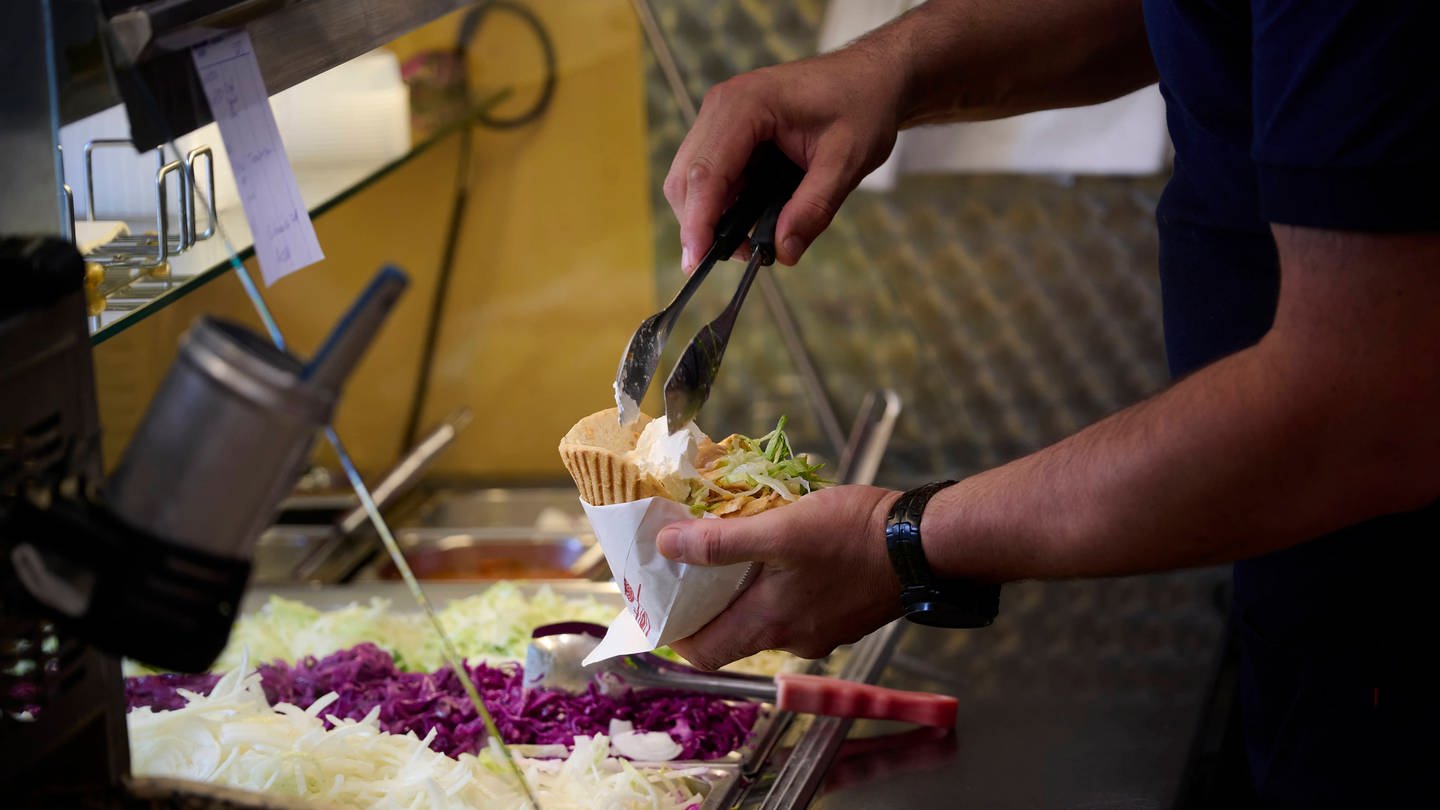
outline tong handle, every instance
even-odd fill
[[[949,695],[898,690],[871,684],[799,673],[781,673],[776,676],[777,692],[776,707],[782,710],[836,717],[895,720],[942,728],[953,728],[958,712],[958,699]]]
[[[747,184],[731,207],[725,211],[716,225],[714,242],[697,266],[692,278],[698,277],[710,270],[718,261],[729,258],[744,243],[752,228],[772,206],[776,205],[774,217],[778,220],[779,210],[795,191],[804,175],[804,171],[795,164],[772,142],[767,141],[757,145],[745,172]],[[772,258],[764,264],[773,263],[775,221],[770,221],[768,238]]]
[[[779,215],[783,207],[785,200],[777,200],[766,209],[756,224],[750,240],[752,252],[752,261],[758,261],[759,265],[767,266],[772,265],[776,258],[775,233],[777,228]]]
[[[746,240],[757,221],[775,204],[774,218],[769,225],[768,237],[771,259],[764,264],[773,263],[774,247],[774,231],[779,212],[803,179],[804,171],[786,157],[774,143],[767,141],[757,146],[746,168],[745,175],[747,184],[736,200],[722,215],[715,228],[714,240],[691,275],[666,308],[660,329],[667,336],[683,309],[715,264],[731,257]]]

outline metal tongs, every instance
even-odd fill
[[[622,425],[634,422],[640,416],[640,404],[651,384],[666,341],[683,309],[717,261],[730,257],[749,235],[751,256],[736,292],[721,314],[698,331],[674,367],[665,384],[665,411],[668,431],[673,434],[694,419],[709,396],[737,316],[760,267],[772,264],[775,258],[775,229],[779,214],[805,173],[770,142],[758,145],[745,172],[746,187],[716,225],[714,241],[680,291],[664,309],[642,322],[630,339],[618,368],[614,389]]]

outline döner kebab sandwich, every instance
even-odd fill
[[[733,434],[716,443],[692,423],[674,434],[667,433],[665,421],[644,415],[629,425],[621,425],[617,410],[611,407],[580,420],[560,442],[559,451],[585,502],[595,506],[627,502],[650,497],[664,497],[686,504],[697,517],[707,513],[720,517],[753,515],[797,500],[802,496],[829,483],[818,476],[821,465],[793,453],[785,434],[783,416],[774,431],[755,439]]]

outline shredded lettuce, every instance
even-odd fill
[[[834,483],[818,476],[823,464],[811,462],[807,457],[795,455],[784,429],[788,418],[782,415],[774,430],[757,439],[735,434],[717,444],[722,452],[699,470],[700,478],[693,483],[687,503],[692,513],[699,516],[707,512],[720,513],[734,510],[736,502],[777,497],[786,501],[794,501],[803,495]]]
[[[377,598],[331,610],[320,610],[297,601],[272,596],[258,612],[241,617],[236,623],[229,642],[214,666],[219,671],[234,669],[246,653],[252,661],[297,661],[308,656],[320,657],[370,641],[391,654],[402,671],[431,672],[446,666],[441,644],[422,613],[393,611],[389,600]],[[606,625],[614,618],[615,608],[590,597],[568,598],[543,585],[529,598],[514,584],[501,581],[470,597],[451,601],[437,615],[461,656],[468,661],[499,662],[523,660],[534,627],[561,621],[587,621]]]

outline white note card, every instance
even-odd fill
[[[318,240],[283,145],[248,33],[242,30],[194,47],[191,52],[205,93],[224,141],[244,210],[252,232],[261,272],[267,285],[324,258]]]

